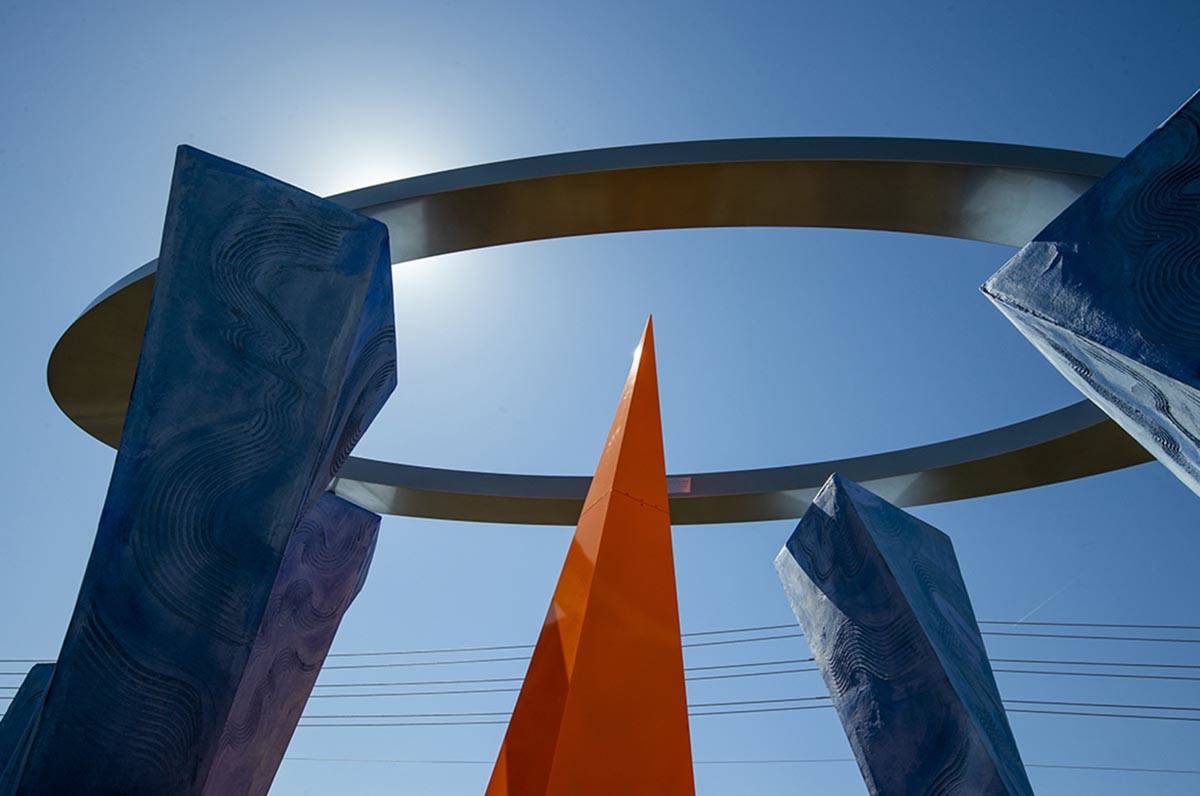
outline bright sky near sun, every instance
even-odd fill
[[[825,2],[821,3],[6,3],[0,11],[0,235],[5,263],[0,302],[3,355],[0,580],[0,659],[54,656],[67,625],[105,494],[114,455],[59,414],[45,387],[45,361],[57,337],[100,290],[157,253],[175,146],[185,141],[321,194],[436,170],[543,153],[660,141],[757,136],[904,136],[999,141],[1124,155],[1200,86],[1200,4],[1181,2]],[[439,257],[395,269],[400,387],[357,451],[374,458],[479,470],[584,474],[594,467],[646,314],[654,312],[668,470],[680,472],[789,464],[921,444],[1001,425],[1078,400],[1078,395],[978,292],[978,285],[1012,254],[1006,247],[915,236],[823,230],[740,229],[643,233],[551,241]],[[1156,463],[1083,481],[913,511],[952,536],[980,619],[1200,625],[1200,501]],[[572,530],[385,518],[371,575],[334,645],[337,653],[529,643],[536,637]],[[273,794],[480,793],[502,738],[503,724],[299,728]],[[691,723],[700,794],[862,794],[864,787],[832,710],[698,717]],[[1058,769],[1047,764],[1195,769],[1200,723],[1013,713],[1011,723],[1038,793],[1200,793],[1200,776]],[[794,522],[675,528],[676,566],[685,632],[792,622],[771,562]],[[997,674],[1004,698],[1200,707],[1200,681]],[[988,636],[992,657],[1200,665],[1200,645]],[[514,703],[512,691],[346,699],[320,687],[309,714],[503,713]],[[320,684],[521,677],[524,662],[510,661],[324,671]],[[824,694],[819,675],[804,673],[690,682],[695,703]],[[804,641],[795,638],[687,650],[689,667],[806,658]],[[520,652],[381,658],[380,663],[520,656]]]

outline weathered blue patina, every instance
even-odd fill
[[[344,615],[365,582],[376,543],[380,517],[326,491],[310,509],[288,543],[262,622],[221,736],[218,753],[204,785],[204,793],[211,796],[267,794]]]
[[[1118,166],[1064,211],[983,285],[983,291],[1028,339],[1068,379],[1195,492],[1200,495],[1200,95],[1195,95],[1126,157]]]
[[[855,483],[835,475],[827,481],[775,560],[777,571],[830,693],[871,794],[1002,795],[1033,794],[1010,728],[950,539],[945,534],[890,504]]]
[[[150,313],[116,462],[89,565],[19,781],[18,793],[199,794],[213,765],[290,539],[396,384],[390,258],[385,226],[254,171],[188,147],[179,148]]]

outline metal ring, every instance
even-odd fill
[[[500,244],[586,234],[653,229],[750,226],[829,227],[902,231],[1021,246],[1119,161],[1115,158],[1077,152],[1000,144],[913,139],[787,138],[670,143],[559,154],[476,166],[387,183],[334,196],[331,200],[383,221],[390,229],[393,262]],[[1024,422],[935,444],[849,459],[764,469],[669,476],[672,521],[677,524],[754,521],[799,517],[822,482],[835,470],[904,507],[1011,491],[1101,473],[1149,461],[1152,457],[1090,402],[1084,401]],[[590,478],[457,471],[350,458],[333,485],[337,493],[379,513],[475,521],[564,525],[576,522]],[[150,262],[104,291],[65,332],[49,357],[48,385],[61,410],[84,430],[114,448],[118,444],[146,320],[156,263]]]

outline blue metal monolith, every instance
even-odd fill
[[[1023,795],[1033,794],[1005,713],[950,539],[945,534],[890,504],[855,483],[835,475],[825,483],[774,563],[831,696],[871,794]]]
[[[18,785],[20,794],[73,793],[185,794],[201,792],[218,752],[290,539],[396,384],[389,246],[384,225],[269,177],[189,147],[179,148],[151,307],[117,458],[91,558]]]
[[[983,285],[983,291],[1044,356],[1068,379],[1195,492],[1200,495],[1200,93],[1186,103],[1101,180],[1063,212]]]

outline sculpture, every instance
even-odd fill
[[[774,564],[830,693],[871,794],[1032,794],[995,682],[972,608],[949,537],[854,483],[835,474],[827,481],[775,560]]]
[[[17,792],[200,793],[213,764],[289,541],[396,384],[390,262],[386,229],[378,223],[266,176],[191,148],[179,148],[151,308],[113,475],[87,571],[17,786]]]
[[[653,342],[652,324],[648,322],[639,346],[497,760],[487,791],[490,796],[650,794],[693,794],[694,788]]]
[[[1063,212],[983,285],[983,291],[1044,356],[1067,378],[1195,492],[1200,494],[1200,95],[1195,95],[1101,180]]]

